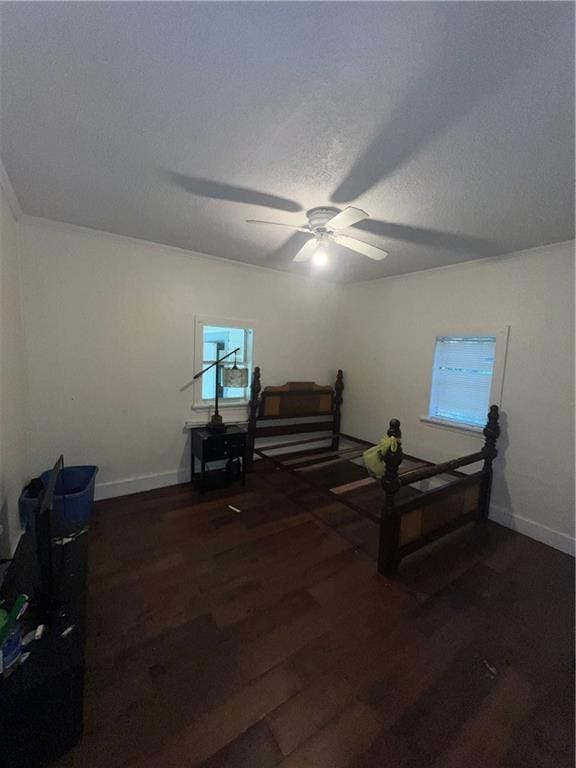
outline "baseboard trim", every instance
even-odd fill
[[[180,469],[171,472],[148,474],[130,478],[96,484],[95,489],[95,501],[103,500],[156,489],[173,485],[189,482],[190,478],[190,470]]]
[[[516,531],[570,555],[575,557],[575,540],[574,538],[529,519],[514,514],[508,509],[492,504],[490,508],[490,520]]]

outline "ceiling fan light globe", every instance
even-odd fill
[[[322,245],[322,247],[317,248],[313,256],[313,264],[317,267],[321,268],[325,267],[328,263],[328,255],[326,247]]]

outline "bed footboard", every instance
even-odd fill
[[[385,494],[385,503],[380,522],[380,532],[378,570],[388,576],[394,576],[402,558],[461,526],[473,521],[484,521],[488,518],[493,474],[492,464],[497,455],[496,442],[500,433],[498,406],[491,405],[484,431],[485,442],[481,451],[438,464],[431,465],[400,474],[399,469],[403,459],[401,448],[394,453],[388,451],[384,457],[386,468],[382,483]],[[449,483],[398,503],[396,497],[401,488],[434,478],[442,475],[451,475]],[[482,461],[483,465],[481,471],[468,475],[457,472],[459,468]],[[399,423],[393,419],[395,427],[399,430]]]

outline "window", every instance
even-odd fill
[[[236,402],[249,399],[250,384],[252,368],[253,329],[250,324],[231,320],[219,320],[212,318],[196,318],[195,371],[203,370],[218,359],[239,347],[237,354],[232,355],[220,366],[215,366],[197,381],[196,401],[198,405],[207,404],[214,401],[215,394],[216,376],[219,376],[219,396],[223,401]],[[248,382],[246,387],[223,387],[222,382],[222,367],[233,367],[235,361],[240,368],[248,368]]]
[[[495,369],[497,336],[437,336],[436,338],[428,414],[429,418],[474,427],[481,427],[485,425],[488,409],[492,401],[493,383]]]

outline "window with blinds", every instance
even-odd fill
[[[495,358],[496,336],[440,336],[436,338],[429,408],[429,418],[453,422],[460,424],[480,427],[484,426],[490,401],[490,397]]]

